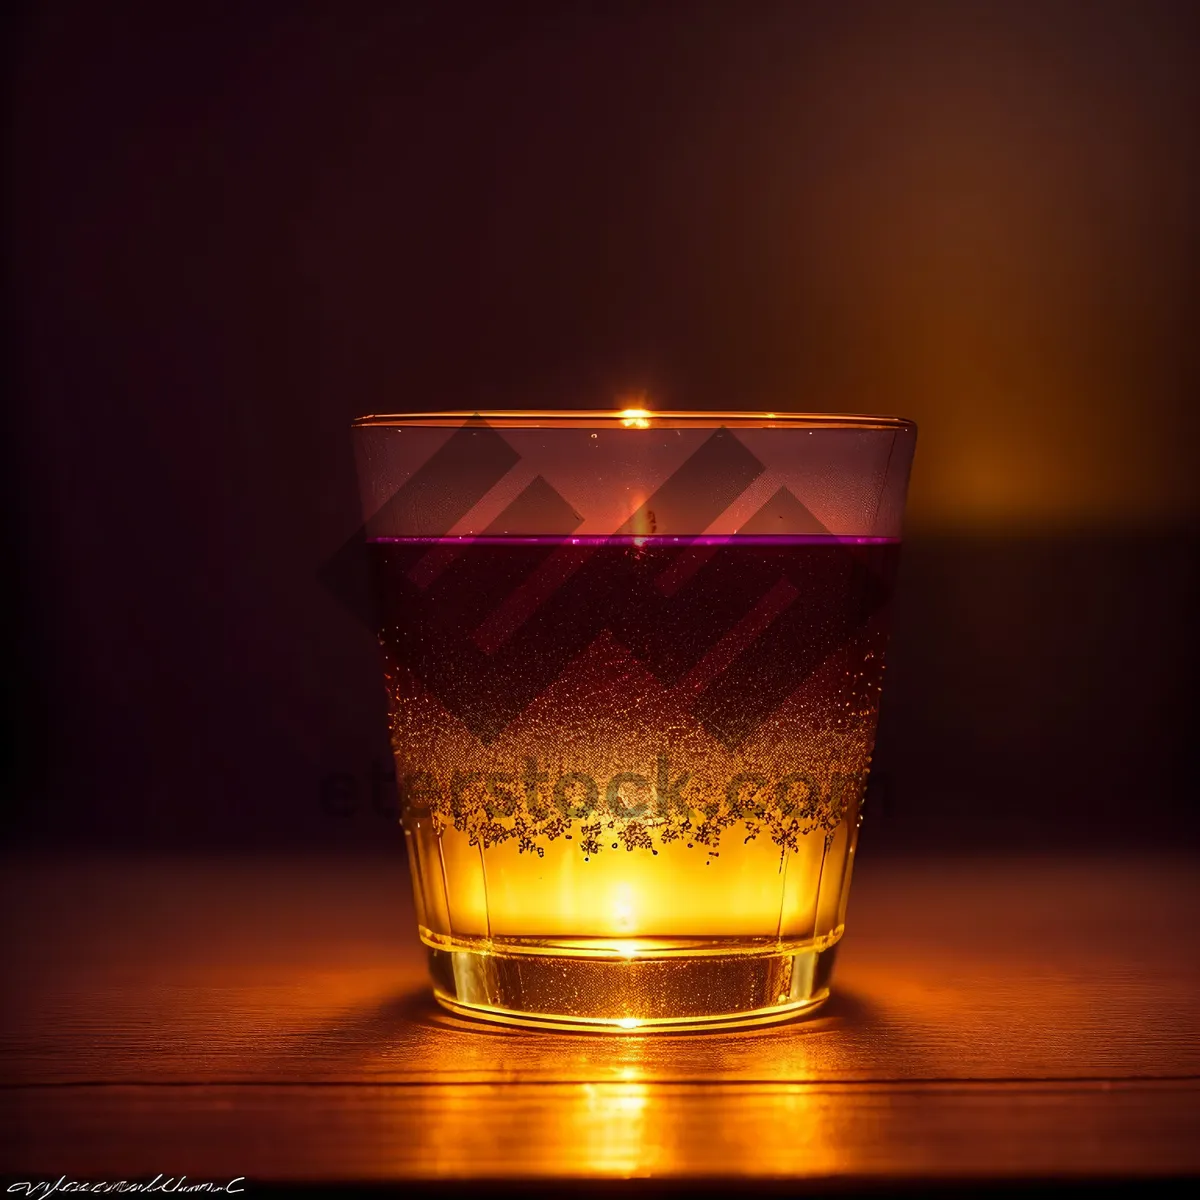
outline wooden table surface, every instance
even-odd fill
[[[428,998],[403,867],[385,859],[9,860],[5,863],[3,1085],[0,1094],[0,1173],[15,1179],[148,1179],[161,1172],[202,1180],[386,1180],[758,1177],[840,1182],[1158,1176],[1200,1172],[1200,966],[1197,955],[1200,879],[1192,861],[1171,858],[872,860],[868,851],[858,867],[834,998],[814,1020],[744,1032],[656,1035],[553,1034],[485,1026],[441,1012]]]

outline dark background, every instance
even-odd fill
[[[1194,363],[1200,270],[1200,67],[1193,3],[723,3],[98,4],[50,0],[9,15],[5,236],[13,363],[6,443],[10,838],[26,843],[195,848],[395,849],[400,834],[372,805],[372,774],[386,771],[383,695],[374,642],[317,580],[359,521],[347,424],[357,413],[414,408],[601,406],[643,391],[650,407],[894,412],[921,425],[869,844],[881,850],[947,844],[965,851],[1195,844],[1197,836],[1189,739],[1196,722],[1199,497]],[[341,800],[353,788],[354,815],[327,812],[331,782]]]

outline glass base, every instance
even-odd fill
[[[618,1032],[665,1032],[699,1028],[728,1028],[788,1020],[813,1011],[827,999],[840,930],[830,937],[798,946],[735,940],[640,939],[624,942],[539,943],[535,941],[472,942],[425,934],[434,995],[443,1006],[461,1015],[509,1024],[547,1028]]]

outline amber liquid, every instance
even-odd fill
[[[430,949],[436,991],[447,1004],[511,1018],[640,1025],[783,1014],[822,998],[842,929],[883,676],[887,610],[899,546],[890,540],[715,538],[392,540],[372,542],[395,758],[422,938]]]

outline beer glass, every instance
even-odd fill
[[[863,794],[874,743],[904,502],[916,433],[913,423],[889,416],[626,412],[430,413],[362,417],[354,432],[398,786],[419,924],[436,998],[455,1012],[509,1023],[611,1030],[754,1024],[810,1012],[826,998],[844,925]]]

